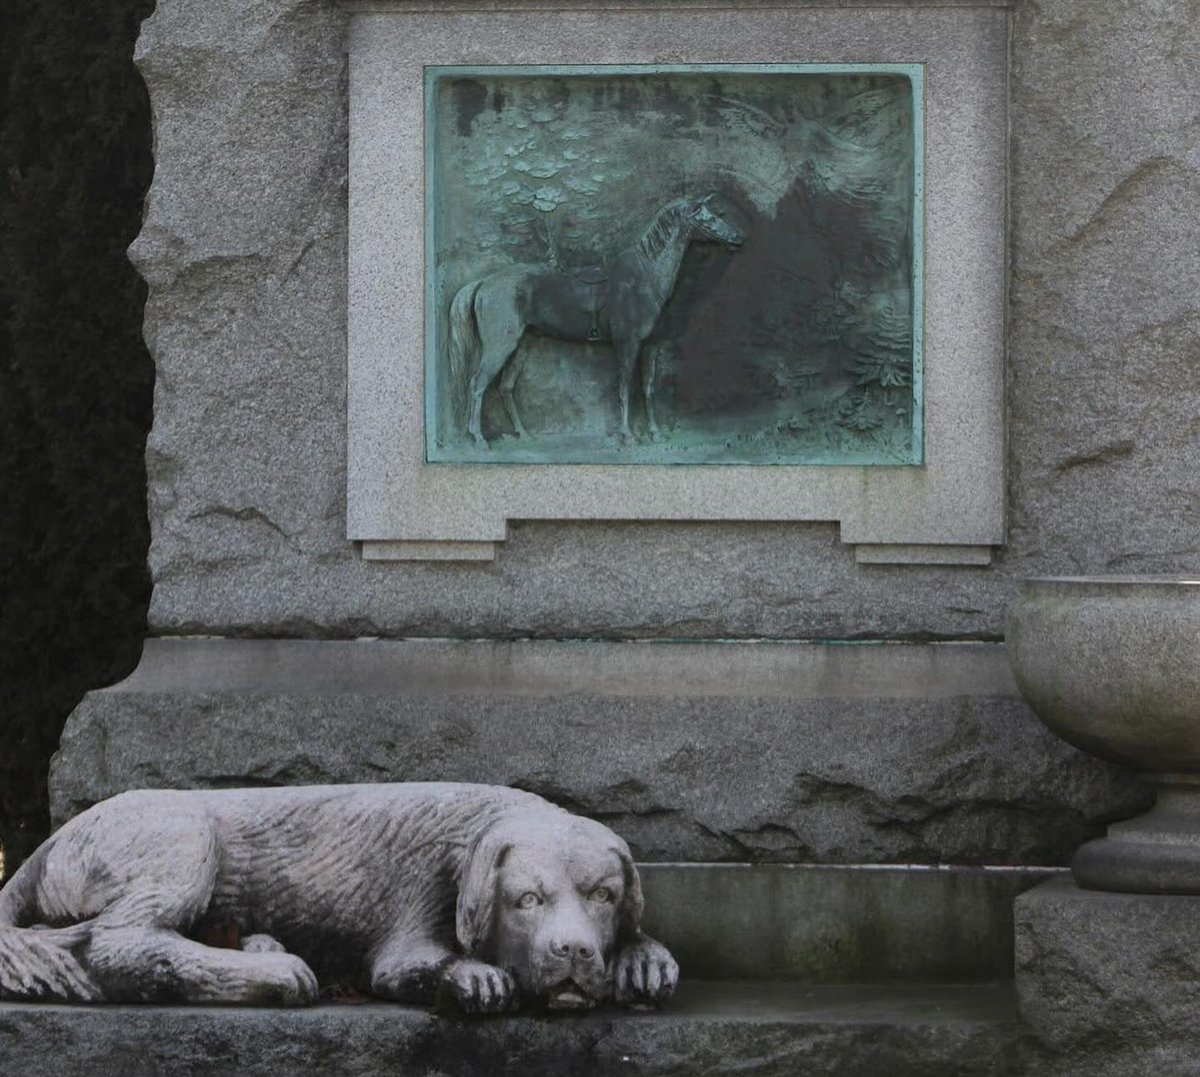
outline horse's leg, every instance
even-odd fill
[[[479,364],[470,382],[470,415],[467,429],[479,447],[488,447],[481,429],[481,411],[485,392],[516,350],[525,329],[512,296],[499,296],[484,283],[477,294],[475,302],[476,321],[481,343]]]
[[[499,387],[502,401],[519,438],[530,438],[531,436],[523,424],[517,408],[514,396],[514,388],[524,366],[526,357],[525,353],[517,352],[507,364],[502,374]]]
[[[658,352],[662,344],[654,344],[643,349],[642,358],[642,386],[644,403],[646,414],[648,431],[652,440],[657,441],[661,439],[661,433],[657,423],[653,400],[654,390],[655,368]]]
[[[469,386],[470,402],[470,412],[468,422],[468,430],[476,445],[486,448],[488,444],[481,431],[481,414],[483,394],[487,389],[488,380],[481,380],[481,368],[471,377]]]
[[[619,381],[618,390],[620,410],[620,439],[626,443],[632,440],[629,416],[629,397],[633,374],[636,364],[641,341],[637,339],[627,339],[616,342],[619,365]]]

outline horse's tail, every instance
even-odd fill
[[[466,423],[471,360],[480,343],[473,303],[481,281],[475,280],[463,286],[456,294],[450,307],[449,328],[450,395],[454,416],[458,422]]]
[[[36,889],[44,871],[45,845],[21,866],[0,894],[0,1000],[79,1002],[99,1001],[100,992],[72,950],[90,940],[90,923],[63,928],[31,928],[17,926],[36,914]]]

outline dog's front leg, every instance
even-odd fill
[[[447,990],[461,1011],[468,1013],[499,1013],[515,1009],[519,1001],[516,983],[508,973],[494,966],[456,954],[447,946],[433,940],[405,934],[398,934],[388,938],[373,954],[370,960],[371,994],[396,1001],[430,1004],[436,1000],[440,989]]]

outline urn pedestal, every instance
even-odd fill
[[[1107,836],[1085,844],[1070,865],[1077,883],[1090,889],[1158,894],[1200,894],[1200,579],[1141,577],[1027,579],[1009,613],[1007,638],[1013,673],[1026,700],[1049,729],[1088,753],[1132,769],[1158,793],[1155,806],[1146,813],[1109,827]]]

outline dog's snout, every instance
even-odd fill
[[[596,950],[594,946],[588,943],[580,941],[571,941],[557,938],[550,941],[549,949],[556,957],[578,959],[589,961],[594,957]]]

